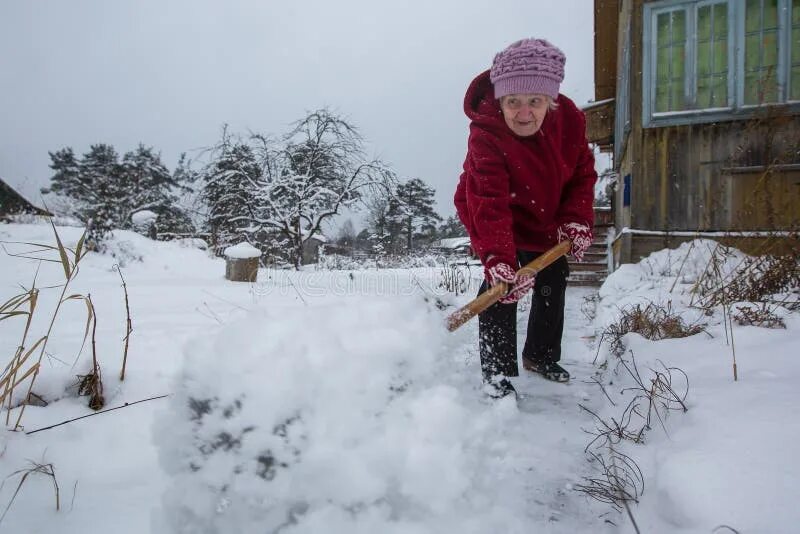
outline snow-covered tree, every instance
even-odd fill
[[[402,222],[399,216],[399,205],[394,189],[379,192],[371,197],[367,203],[368,207],[367,221],[369,230],[369,238],[372,251],[377,254],[397,254],[400,234],[402,230]]]
[[[99,247],[109,231],[115,228],[133,228],[133,214],[153,211],[157,216],[155,229],[159,231],[170,228],[179,228],[183,231],[190,231],[191,225],[186,216],[177,206],[176,183],[153,149],[140,144],[136,150],[126,153],[121,161],[113,146],[103,143],[94,145],[78,160],[70,147],[50,153],[52,174],[50,187],[42,189],[43,193],[54,193],[70,200],[73,215],[89,225],[88,246]]]
[[[448,238],[465,237],[467,236],[466,229],[461,222],[455,215],[451,215],[441,224],[438,230],[438,237],[442,239]]]
[[[124,208],[124,189],[122,167],[117,153],[113,146],[105,144],[97,144],[91,146],[89,151],[82,158],[78,166],[77,181],[71,184],[75,192],[80,191],[80,218],[89,225],[87,244],[90,248],[98,249],[102,248],[102,243],[111,230],[120,226]]]
[[[354,225],[351,219],[347,218],[338,230],[336,241],[337,244],[346,247],[352,247],[356,240],[357,235],[356,234]]]
[[[202,197],[207,207],[207,228],[211,236],[211,242],[218,254],[228,246],[244,241],[253,243],[257,241],[253,236],[255,222],[258,218],[259,207],[257,203],[258,190],[262,183],[262,170],[251,147],[239,140],[235,140],[224,130],[221,142],[212,149],[212,155],[208,164],[201,172],[203,186]]]
[[[396,201],[391,210],[391,218],[401,223],[406,241],[406,248],[407,252],[412,252],[415,237],[432,239],[436,232],[436,223],[443,219],[433,210],[435,190],[419,178],[414,178],[405,183],[399,184],[396,191]]]
[[[146,211],[154,212],[158,217],[155,221],[155,232],[188,233],[194,229],[188,216],[178,204],[179,186],[175,179],[152,148],[140,144],[135,151],[126,153],[122,162],[122,171],[125,189],[124,198],[124,207],[120,223],[126,228],[131,222],[131,216],[137,212]]]
[[[278,231],[290,242],[293,264],[299,269],[304,243],[321,233],[322,225],[346,207],[354,209],[368,191],[378,188],[389,188],[394,179],[394,173],[379,160],[366,160],[361,136],[353,125],[326,109],[319,109],[296,123],[291,131],[278,143],[263,136],[255,136],[254,140],[258,142],[264,169],[263,184],[259,187],[257,202],[260,207],[257,228]]]

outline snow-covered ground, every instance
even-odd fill
[[[481,395],[475,321],[450,335],[434,297],[458,306],[472,295],[448,296],[436,287],[443,273],[438,269],[339,271],[260,271],[256,285],[224,281],[224,262],[184,243],[155,243],[133,233],[119,232],[112,243],[115,256],[88,254],[69,293],[91,293],[97,312],[97,353],[102,367],[108,408],[169,393],[169,398],[149,401],[33,434],[6,432],[2,439],[0,508],[5,508],[19,486],[23,468],[51,463],[59,486],[60,511],[56,511],[52,477],[29,474],[0,525],[0,532],[173,532],[246,533],[633,532],[627,517],[575,490],[597,471],[584,452],[596,422],[579,404],[602,417],[616,417],[625,405],[621,391],[629,382],[606,347],[597,348],[597,333],[628,303],[641,299],[672,301],[674,309],[695,320],[686,293],[703,260],[685,262],[673,290],[674,274],[684,256],[674,251],[616,272],[600,292],[595,321],[584,314],[591,289],[569,288],[563,362],[574,376],[567,386],[526,374],[513,380],[525,398],[490,403]],[[785,331],[733,325],[740,381],[731,380],[731,353],[719,316],[704,317],[708,334],[654,342],[630,334],[624,339],[644,374],[659,361],[682,368],[689,376],[688,412],[676,411],[646,433],[644,443],[618,445],[643,469],[644,493],[631,510],[643,532],[708,532],[724,524],[743,532],[791,532],[800,522],[800,510],[794,505],[800,474],[793,452],[800,426],[793,413],[800,321],[797,313],[784,313]],[[23,422],[26,432],[92,412],[70,386],[91,368],[90,346],[75,363],[85,329],[85,306],[77,300],[67,302],[58,318],[35,390],[51,404],[26,408]],[[36,262],[0,254],[0,302],[32,282]],[[0,225],[0,241],[52,243],[52,229],[44,225]],[[126,319],[123,289],[114,263],[121,263],[129,294],[133,324],[125,382],[119,382]],[[0,354],[8,362],[19,341],[22,320],[0,321]],[[57,292],[44,289],[32,332],[44,333]],[[64,278],[60,264],[42,263],[36,286],[52,286]],[[68,246],[79,240],[79,228],[58,228]],[[10,253],[30,249],[27,245],[5,244]]]

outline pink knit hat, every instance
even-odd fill
[[[490,72],[490,79],[494,86],[495,97],[499,99],[503,96],[510,94],[544,94],[556,99],[559,92],[559,87],[564,77],[564,67],[566,59],[563,52],[545,39],[523,39],[512,44],[495,56]]]

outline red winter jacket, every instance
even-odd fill
[[[529,137],[518,137],[506,124],[487,71],[473,80],[466,94],[464,104],[465,113],[471,120],[467,154],[454,199],[458,215],[468,232],[474,249],[486,268],[502,262],[517,267],[516,250],[543,251],[557,244],[557,228],[561,223],[572,222],[593,226],[593,202],[596,174],[593,155],[587,143],[585,116],[568,97],[558,95],[558,109],[548,111],[539,132]]]

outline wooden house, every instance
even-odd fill
[[[618,178],[612,201],[616,234],[613,245],[615,263],[636,261],[651,252],[699,236],[722,240],[752,253],[762,249],[765,242],[796,228],[800,220],[800,0],[595,0],[595,102],[586,107],[588,138],[611,156]]]
[[[35,206],[31,203],[4,181],[0,177],[0,220],[16,214],[26,214],[43,215],[47,216],[52,215],[48,212]]]

